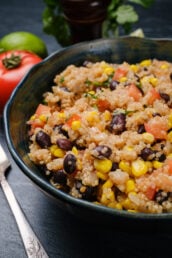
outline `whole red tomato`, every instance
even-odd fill
[[[0,114],[2,113],[4,106],[9,98],[13,90],[18,84],[20,81],[29,70],[32,66],[41,61],[42,59],[34,53],[23,50],[9,50],[11,51],[7,51],[0,54]]]

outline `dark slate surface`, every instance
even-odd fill
[[[79,221],[70,215],[59,209],[54,202],[45,195],[30,182],[22,173],[13,161],[7,149],[3,131],[2,118],[0,120],[0,141],[6,150],[12,165],[11,173],[8,176],[8,180],[20,204],[35,232],[38,236],[51,258],[93,258],[97,257],[102,258],[109,258],[113,257],[122,258],[132,258],[171,257],[172,251],[171,252],[172,234],[164,232],[152,233],[148,233],[118,232],[114,230],[104,228],[100,225],[94,226],[88,223]],[[0,37],[10,32],[22,30],[35,33],[45,41],[48,47],[49,54],[57,50],[59,46],[54,38],[43,33],[42,28],[41,17],[44,6],[43,0],[31,0],[27,1],[15,0],[0,0]],[[0,187],[0,258],[25,258],[26,256],[22,242],[13,216],[2,191]],[[142,27],[147,37],[172,37],[172,20],[171,16],[172,0],[155,0],[155,4],[149,10],[138,9],[140,16],[140,20],[136,27]]]

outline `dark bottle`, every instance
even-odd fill
[[[105,20],[107,12],[107,8],[111,0],[78,0],[60,0],[62,5],[63,11],[66,19],[69,25],[71,31],[72,41],[74,43],[87,40],[97,39],[101,37],[101,32],[102,22]]]

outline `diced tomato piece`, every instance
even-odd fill
[[[67,121],[66,124],[71,127],[72,126],[72,122],[75,121],[81,120],[81,116],[77,114],[73,114]]]
[[[155,117],[155,118],[150,120],[146,123],[144,124],[146,132],[150,133],[157,139],[166,139],[167,137],[167,132],[168,128],[167,124],[163,119],[162,121],[161,117]]]
[[[142,96],[141,92],[138,88],[133,82],[132,84],[130,84],[127,88],[129,96],[134,97],[132,98],[136,101],[139,101]]]
[[[118,81],[121,79],[119,78],[125,77],[128,71],[123,69],[119,67],[118,69],[117,67],[117,71],[116,69],[115,73],[113,77],[113,80]]]
[[[170,175],[172,175],[172,159],[170,159],[167,161],[168,167],[169,165],[169,170],[168,170]]]
[[[104,112],[106,110],[110,109],[110,102],[108,100],[104,99],[105,100],[99,99],[97,101],[97,106],[100,112]]]
[[[41,128],[46,124],[44,122],[38,119],[34,120],[29,122],[33,130],[34,129],[38,127],[42,127]]]
[[[149,91],[150,95],[148,102],[149,105],[152,105],[154,101],[161,98],[159,93],[153,88]]]
[[[36,115],[39,116],[43,114],[46,114],[50,112],[50,107],[46,106],[48,105],[39,104],[35,112]]]
[[[149,200],[153,200],[156,192],[156,188],[152,187],[148,187],[145,193],[146,196]]]

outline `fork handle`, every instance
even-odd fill
[[[11,209],[13,213],[15,218],[21,235],[25,248],[27,255],[30,258],[47,258],[49,257],[38,239],[32,229],[25,217],[14,195],[12,190],[5,177],[5,175],[2,179],[1,177],[1,182],[2,188],[7,199]]]

